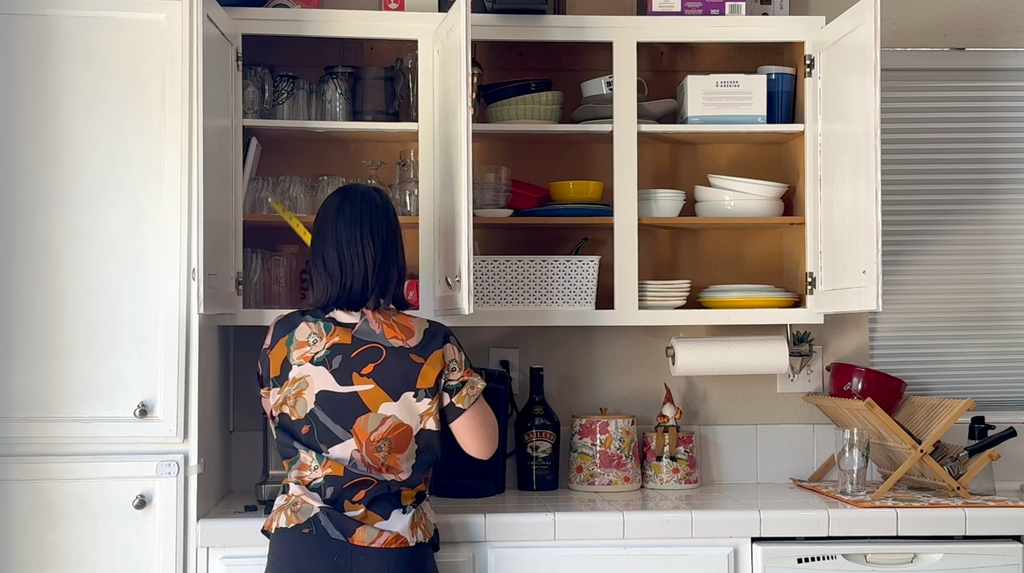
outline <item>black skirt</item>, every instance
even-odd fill
[[[299,527],[277,529],[271,537],[266,573],[438,573],[433,555],[435,544],[423,543],[408,548],[373,548],[357,546],[333,538],[323,533],[303,533]]]

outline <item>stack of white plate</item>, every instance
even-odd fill
[[[730,285],[717,285],[709,286],[698,295],[698,301],[707,308],[726,309],[784,308],[792,307],[799,299],[799,295],[771,285],[743,284],[732,284]]]
[[[638,191],[638,217],[678,217],[686,202],[686,193],[680,190],[668,189],[647,189]]]
[[[691,288],[691,280],[650,280],[639,282],[639,309],[656,309],[665,310],[679,308],[685,304]]]
[[[694,195],[697,202],[695,206],[696,216],[701,217],[777,217],[783,215],[785,207],[781,198],[786,192],[789,186],[783,183],[719,175],[709,175],[708,177],[711,187],[696,185],[694,191]]]

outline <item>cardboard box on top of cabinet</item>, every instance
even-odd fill
[[[415,12],[438,12],[438,0],[319,0],[320,8],[344,10],[396,11]]]
[[[633,15],[637,14],[637,4],[635,0],[558,0],[558,13],[568,15],[614,15],[618,16]]]
[[[744,15],[746,11],[746,0],[737,1],[731,0],[647,0],[647,16],[695,16]]]
[[[747,15],[766,16],[790,16],[790,0],[747,0]]]

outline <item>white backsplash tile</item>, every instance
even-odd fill
[[[701,426],[700,431],[701,441],[700,462],[702,483],[753,483],[757,481],[757,426]]]
[[[814,465],[816,469],[835,453],[835,426],[830,424],[826,425],[819,424],[813,426],[814,436]],[[825,479],[832,480],[837,479],[837,473],[834,467],[826,475]]]
[[[757,427],[757,481],[761,483],[789,483],[791,478],[805,479],[813,473],[814,445],[814,430],[812,425],[763,425]]]

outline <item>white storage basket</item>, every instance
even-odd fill
[[[473,303],[476,308],[527,309],[554,309],[595,310],[596,302],[600,256],[476,256],[474,260],[473,291]]]

